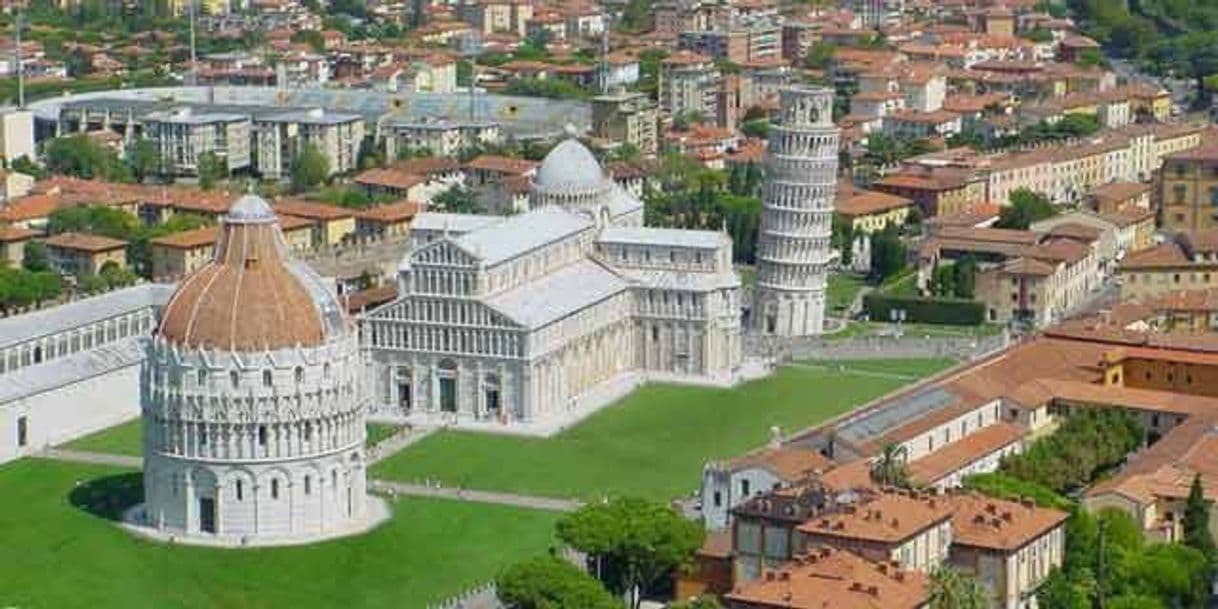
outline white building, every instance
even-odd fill
[[[763,207],[757,247],[757,288],[751,313],[753,326],[766,335],[801,336],[819,334],[823,331],[827,274],[830,255],[831,220],[835,198],[839,131],[832,122],[833,90],[824,88],[791,87],[781,90],[781,123],[772,128],[766,163],[767,178],[763,190]]]
[[[251,118],[246,114],[226,112],[197,112],[188,106],[176,110],[151,112],[143,118],[144,137],[152,142],[157,151],[163,173],[174,175],[198,175],[200,159],[210,152],[223,160],[230,171],[247,168],[250,164]]]
[[[492,121],[453,121],[442,119],[411,119],[394,117],[387,120],[380,127],[379,137],[384,138],[384,142],[387,158],[397,158],[402,151],[428,149],[432,155],[450,157],[457,156],[463,149],[496,143],[500,141],[500,124]]]
[[[138,372],[143,356],[137,340],[155,328],[160,309],[171,294],[171,285],[144,284],[22,315],[0,319],[0,463],[32,454],[138,416]]]
[[[616,185],[582,144],[572,138],[559,144],[544,160],[530,184],[532,210],[485,226],[465,222],[468,232],[446,235],[419,246],[404,257],[399,270],[399,298],[361,318],[362,335],[372,359],[376,414],[420,419],[437,418],[475,426],[500,426],[519,422],[521,432],[545,431],[586,413],[650,378],[725,385],[734,381],[741,360],[739,279],[732,268],[731,239],[724,233],[642,227],[643,204]],[[459,230],[451,218],[442,224]]]
[[[225,218],[213,260],[183,281],[164,309],[160,325],[147,346],[147,359],[141,375],[144,428],[144,525],[180,539],[249,544],[307,541],[357,529],[365,518],[365,396],[358,341],[336,297],[304,263],[291,258],[271,207],[253,195],[240,198]]]
[[[362,116],[352,113],[330,112],[319,107],[257,116],[253,119],[254,141],[254,167],[264,178],[277,179],[290,177],[297,158],[307,145],[312,145],[328,159],[330,175],[349,172],[358,169],[358,158],[360,146],[364,138],[364,124]]]

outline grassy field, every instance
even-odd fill
[[[909,382],[902,378],[882,378],[849,370],[855,362],[836,362],[847,366],[845,371],[807,366],[786,368],[769,377],[729,390],[651,384],[555,437],[542,439],[458,432],[438,432],[373,467],[372,477],[412,481],[434,478],[450,485],[552,496],[593,498],[603,494],[635,494],[664,500],[691,492],[699,482],[699,473],[706,460],[734,456],[765,443],[772,425],[790,433],[851,409]],[[892,370],[900,374],[926,374],[950,365],[951,360],[871,361],[860,365],[864,371]]]
[[[865,285],[864,278],[860,275],[848,273],[836,273],[829,276],[827,287],[827,302],[830,312],[835,315],[839,315],[843,311],[852,303],[857,294]]]
[[[113,468],[28,459],[0,466],[0,574],[0,606],[31,608],[116,608],[139,607],[210,608],[342,607],[351,608],[424,607],[483,582],[508,563],[548,550],[557,514],[441,500],[399,499],[393,519],[364,536],[299,547],[253,550],[222,550],[163,545],[137,539],[101,517],[76,505],[95,503],[95,497],[115,496],[106,489],[120,482],[129,488],[139,488],[139,474]]]
[[[999,335],[1004,327],[998,324],[958,325],[911,323],[902,323],[901,329],[905,337],[954,338],[977,337]],[[877,336],[892,337],[898,326],[892,322],[850,321],[844,330],[825,335],[826,340],[836,341]]]
[[[83,451],[136,456],[142,456],[142,420],[137,418],[131,421],[90,434],[65,444],[64,448]]]
[[[381,423],[367,423],[366,428],[366,447],[372,447],[387,439],[397,433],[402,428],[397,425]]]
[[[914,379],[929,376],[953,365],[955,360],[934,358],[924,359],[876,360],[809,360],[804,363],[850,372],[880,373],[904,376]]]

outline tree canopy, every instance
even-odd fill
[[[687,519],[664,504],[638,498],[615,498],[606,502],[587,505],[561,519],[556,526],[558,538],[573,548],[587,554],[599,563],[600,577],[610,591],[620,595],[630,595],[632,607],[637,608],[644,592],[690,560],[693,554],[702,544],[705,532],[699,523]]]
[[[1010,196],[1010,204],[1000,209],[999,219],[994,223],[995,228],[1026,230],[1035,222],[1057,215],[1057,210],[1047,198],[1026,188],[1021,188],[1012,192]]]
[[[297,192],[303,192],[314,188],[326,181],[329,176],[331,168],[329,160],[315,144],[307,143],[298,154],[293,164],[291,174],[292,189]]]
[[[545,556],[519,563],[505,569],[496,579],[496,588],[498,599],[506,605],[515,609],[620,609],[620,604],[598,581],[570,563],[555,557]]]

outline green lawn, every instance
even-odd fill
[[[829,275],[827,287],[827,298],[829,311],[836,314],[846,309],[853,301],[859,291],[864,287],[865,283],[863,276],[850,273],[837,273]]]
[[[393,520],[363,536],[300,547],[251,550],[227,550],[172,546],[140,540],[102,518],[75,507],[91,489],[119,480],[138,490],[139,474],[113,468],[28,459],[0,466],[0,574],[0,606],[31,608],[125,608],[132,607],[225,608],[338,607],[357,608],[424,607],[488,580],[504,565],[548,550],[557,514],[442,500],[398,499]],[[93,482],[74,491],[74,486],[83,481]]]
[[[907,376],[913,378],[922,378],[933,374],[953,365],[956,361],[945,358],[926,358],[924,359],[880,360],[808,360],[808,364],[828,367],[837,370],[843,369],[848,372],[864,372],[881,373]]]
[[[412,481],[428,478],[471,488],[511,491],[541,495],[592,498],[605,493],[635,494],[663,500],[688,493],[699,484],[699,473],[706,460],[734,456],[767,442],[770,426],[777,425],[788,433],[814,424],[862,404],[909,382],[908,380],[809,367],[789,367],[769,377],[729,390],[650,384],[559,435],[546,439],[447,431],[436,433],[372,467],[373,477]],[[948,359],[931,363],[920,360],[916,363],[873,361],[862,364],[866,370],[884,370],[889,364],[896,373],[924,372],[950,365]]]
[[[142,456],[142,422],[139,417],[125,423],[99,431],[64,444],[64,448],[83,451],[136,456]]]
[[[387,439],[397,433],[401,428],[401,426],[391,424],[379,423],[366,423],[366,447],[372,447]]]
[[[993,336],[1001,333],[1004,326],[996,324],[982,324],[977,326],[912,323],[900,324],[905,337],[956,338]],[[836,341],[875,336],[892,336],[896,328],[896,324],[887,322],[851,321],[844,330],[825,335],[826,340]]]

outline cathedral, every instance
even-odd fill
[[[732,266],[732,241],[724,232],[643,227],[643,203],[619,187],[579,141],[570,137],[555,147],[543,161],[530,185],[530,211],[483,224],[459,221],[427,243],[416,242],[399,264],[397,299],[363,316],[359,326],[372,371],[371,406],[374,414],[422,421],[437,420],[486,426],[567,421],[610,400],[611,388],[653,379],[727,386],[734,381],[741,363],[741,283]]]

